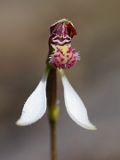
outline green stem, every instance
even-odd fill
[[[48,117],[50,126],[50,130],[51,146],[51,160],[57,160],[57,154],[56,139],[56,124],[58,117],[59,110],[56,104],[57,94],[57,82],[56,69],[52,68],[51,69],[50,67],[47,81],[46,94],[47,92],[47,97],[48,113]]]
[[[57,152],[56,139],[56,123],[52,122],[50,122],[50,126],[51,140],[51,160],[57,160]]]

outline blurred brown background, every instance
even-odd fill
[[[79,50],[81,54],[81,61],[72,69],[66,72],[67,76],[74,87],[81,96],[88,110],[89,116],[92,122],[97,126],[98,130],[95,132],[84,130],[73,122],[69,117],[66,112],[63,99],[63,92],[61,83],[59,80],[59,92],[61,103],[61,112],[58,124],[58,154],[59,160],[81,160],[119,160],[120,158],[120,0],[73,0],[75,1],[63,0],[58,1],[52,0],[23,0],[25,1],[17,0],[0,0],[0,160],[49,160],[49,127],[46,114],[38,123],[28,127],[17,127],[14,122],[19,118],[23,104],[38,83],[41,77],[45,67],[45,63],[48,51],[48,46],[49,26],[57,20],[64,18],[72,20],[77,29],[78,35],[73,40],[73,46]]]

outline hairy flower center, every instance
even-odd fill
[[[49,59],[49,63],[53,65],[55,67],[61,69],[59,68],[65,69],[70,68],[77,63],[77,62],[80,58],[79,54],[75,51],[76,50],[72,48],[70,44],[68,45],[61,46],[57,45],[52,45],[54,49],[54,51],[52,55],[50,55]]]

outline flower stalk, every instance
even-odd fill
[[[57,151],[56,147],[57,149],[56,144],[56,125],[58,117],[59,111],[59,110],[56,104],[57,94],[57,81],[56,70],[55,68],[51,68],[50,66],[49,76],[48,74],[47,83],[46,90],[47,100],[48,112],[48,116],[50,127],[50,131],[51,147],[50,151],[51,149],[51,160],[57,160]]]
[[[76,34],[75,29],[74,31],[75,33],[72,33],[70,29],[71,35],[71,36],[68,35],[67,22],[69,25],[68,21],[64,20],[54,24],[50,27],[49,47],[49,52],[47,62],[47,67],[49,68],[49,72],[47,80],[46,91],[47,100],[48,112],[48,117],[50,126],[51,148],[51,160],[57,160],[56,138],[56,126],[59,113],[59,108],[56,104],[57,96],[57,74],[56,76],[57,69],[61,69],[62,68],[64,69],[72,67],[75,63],[77,63],[79,55],[76,52],[71,46],[71,39],[73,35],[74,34]]]

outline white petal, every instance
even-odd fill
[[[62,80],[64,91],[64,95],[66,108],[69,115],[72,119],[74,121],[79,125],[84,128],[87,129],[91,130],[95,130],[96,128],[89,120],[88,118],[87,111],[81,99],[74,89],[73,89],[71,85],[65,76],[66,75],[62,75]]]
[[[25,103],[23,108],[22,113],[19,120],[15,123],[18,125],[23,126],[29,125],[39,120],[44,114],[46,110],[46,86],[47,74],[46,77],[43,77],[42,80],[41,80],[36,88],[33,92],[29,97]]]

